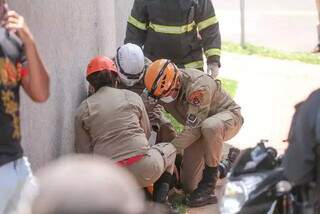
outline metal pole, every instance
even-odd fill
[[[241,24],[240,22],[241,26],[241,47],[244,48],[245,48],[245,0],[240,0],[240,18]]]

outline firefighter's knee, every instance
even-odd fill
[[[201,132],[203,136],[205,139],[209,139],[213,140],[218,137],[219,138],[221,138],[223,134],[224,126],[224,124],[222,120],[215,118],[208,118],[208,119],[203,122],[202,121],[201,128]]]
[[[173,173],[174,166],[176,155],[176,148],[170,143],[160,143],[156,145],[152,147],[152,148],[157,150],[161,155],[164,161],[164,168],[171,173]]]

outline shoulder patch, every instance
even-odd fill
[[[200,105],[203,97],[204,95],[204,91],[202,90],[198,90],[193,92],[189,95],[188,100],[189,102],[194,105]]]

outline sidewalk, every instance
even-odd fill
[[[221,77],[233,79],[239,82],[237,93],[235,99],[242,107],[242,112],[245,119],[245,123],[240,133],[230,142],[241,148],[252,146],[261,139],[270,139],[269,145],[276,147],[281,153],[286,147],[286,143],[281,142],[287,139],[288,130],[290,126],[292,116],[294,112],[294,106],[299,102],[303,100],[314,90],[320,87],[320,66],[301,63],[300,62],[279,60],[254,56],[240,55],[224,53],[221,71]]]
[[[314,90],[320,87],[320,66],[301,63],[293,61],[286,61],[260,57],[256,56],[240,55],[228,53],[223,53],[222,60],[222,67],[220,71],[221,77],[236,80],[238,81],[238,89],[235,99],[242,107],[242,112],[245,119],[245,123],[240,133],[229,142],[238,147],[242,148],[252,147],[261,139],[269,139],[269,146],[275,147],[280,153],[284,151],[287,145],[283,140],[287,139],[288,130],[290,126],[295,104],[304,99]],[[188,210],[187,214],[214,214],[219,212],[217,206],[209,206],[201,208]]]
[[[317,26],[317,13],[315,3],[315,1],[287,0],[244,0],[245,4],[245,36],[246,42],[257,45],[287,51],[300,52],[302,51],[307,52],[313,49],[317,41],[316,24]],[[227,1],[223,0],[212,0],[216,13],[219,20],[222,37],[224,41],[240,42],[240,1],[236,0]]]

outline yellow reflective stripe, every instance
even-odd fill
[[[206,51],[205,52],[206,57],[215,56],[220,56],[221,54],[221,50],[217,48],[211,48],[213,49],[209,49]]]
[[[217,23],[218,23],[218,21],[216,17],[216,16],[209,18],[203,21],[199,22],[197,26],[199,31],[200,31],[208,27]]]
[[[153,29],[155,32],[169,34],[181,34],[192,31],[194,28],[195,24],[194,20],[192,23],[186,25],[180,26],[170,26],[160,25],[152,23],[149,24],[149,27]]]
[[[203,61],[201,60],[202,61],[197,61],[189,63],[184,65],[185,68],[196,68],[194,69],[199,68],[203,68]]]
[[[141,30],[147,30],[147,24],[139,21],[133,17],[131,16],[129,16],[128,22],[137,28]]]

